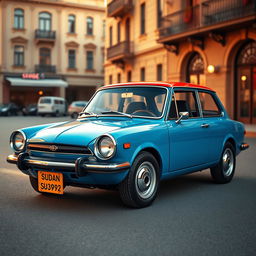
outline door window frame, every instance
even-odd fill
[[[177,120],[179,117],[179,113],[177,107],[175,93],[180,92],[193,92],[195,95],[195,100],[196,106],[198,110],[199,116],[195,117],[193,117],[189,116],[189,117],[186,121],[198,119],[209,118],[223,117],[224,115],[224,111],[222,106],[218,98],[215,94],[209,91],[199,89],[183,88],[173,88],[173,90],[171,94],[171,98],[172,97],[170,101],[168,110],[166,118],[166,120]],[[220,113],[219,115],[207,116],[203,116],[203,112],[199,94],[199,92],[208,93],[213,99],[216,105],[220,111]],[[176,113],[177,117],[175,118],[169,118],[169,114],[171,109],[171,105],[173,100],[174,97],[175,103]]]

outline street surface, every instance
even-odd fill
[[[24,175],[13,165],[7,163],[5,159],[8,154],[12,152],[9,147],[9,137],[12,131],[18,128],[44,123],[69,120],[69,117],[59,118],[23,117],[0,117],[0,248],[0,256],[24,255],[75,255],[110,255],[136,255],[172,256],[179,255],[200,255],[251,256],[256,255],[256,171],[255,163],[256,151],[256,139],[245,139],[250,145],[250,149],[240,154],[237,159],[237,165],[235,177],[231,183],[224,185],[219,185],[212,183],[209,170],[162,182],[158,196],[153,205],[147,208],[137,210],[124,207],[119,198],[119,193],[96,189],[92,190],[79,188],[67,187],[63,196],[52,195],[44,196],[34,192],[29,183],[28,176]]]

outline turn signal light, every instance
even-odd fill
[[[131,144],[129,143],[124,143],[123,146],[124,149],[129,149],[131,146]]]

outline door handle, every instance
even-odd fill
[[[204,128],[208,128],[210,125],[206,123],[204,124],[202,124],[201,127]]]

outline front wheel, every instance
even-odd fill
[[[153,155],[148,152],[141,152],[136,158],[127,176],[123,182],[119,186],[120,197],[125,205],[130,206],[136,208],[140,208],[148,206],[153,202],[156,196],[159,184],[160,174],[159,165],[157,161]]]
[[[221,158],[218,164],[210,169],[213,180],[217,183],[223,184],[231,181],[233,177],[235,172],[236,162],[235,150],[233,145],[229,142],[227,142],[224,147],[221,157]]]

